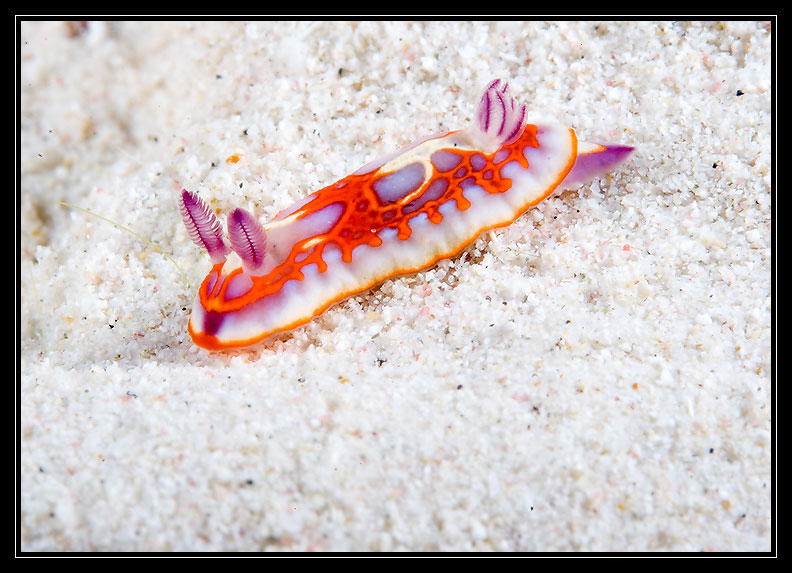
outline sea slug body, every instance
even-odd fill
[[[308,322],[338,301],[366,290],[385,279],[425,269],[460,252],[486,230],[506,226],[557,189],[571,188],[614,168],[632,152],[631,146],[579,142],[573,129],[556,125],[533,125],[525,122],[526,108],[509,96],[508,85],[497,78],[483,90],[474,123],[469,129],[428,136],[391,155],[372,162],[339,181],[308,196],[264,224],[243,209],[235,209],[228,215],[228,240],[224,237],[222,224],[195,193],[183,189],[179,201],[182,218],[192,240],[209,254],[214,265],[200,286],[193,307],[188,329],[195,344],[210,350],[245,347]]]

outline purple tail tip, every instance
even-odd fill
[[[559,187],[560,188],[569,188],[589,181],[613,169],[626,160],[635,148],[631,146],[620,144],[596,144],[603,148],[588,153],[584,152],[579,154],[573,167]]]

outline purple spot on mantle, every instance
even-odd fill
[[[448,187],[449,183],[447,179],[443,178],[439,178],[432,182],[422,194],[422,195],[404,207],[402,213],[407,214],[416,211],[422,208],[427,201],[436,200],[440,198],[444,194]]]
[[[372,185],[382,205],[394,203],[404,198],[421,186],[425,178],[425,168],[423,164],[416,162],[405,166],[376,180]]]
[[[450,171],[459,165],[462,161],[462,157],[456,153],[443,149],[435,152],[431,155],[430,160],[434,167],[441,172],[446,172]]]
[[[507,149],[500,149],[496,154],[493,159],[493,164],[498,164],[507,158],[511,150]]]
[[[475,171],[481,171],[486,165],[486,159],[480,154],[476,154],[471,157],[471,165]]]
[[[224,314],[206,310],[204,318],[204,332],[208,335],[216,335],[222,325],[224,318]]]

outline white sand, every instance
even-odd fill
[[[29,551],[489,550],[510,551],[768,551],[771,538],[770,316],[771,36],[766,23],[250,23],[114,23],[77,28],[58,22],[22,23],[21,336],[21,547]],[[271,216],[297,199],[424,135],[468,126],[481,88],[493,77],[506,78],[536,118],[552,116],[576,128],[581,139],[624,142],[638,147],[632,159],[610,177],[547,200],[506,229],[484,235],[459,257],[413,277],[397,279],[337,306],[310,324],[251,350],[214,354],[193,346],[186,329],[193,293],[209,266],[183,230],[176,207],[178,188],[197,190],[223,215],[238,205]],[[125,231],[54,201],[59,199],[90,209],[160,244],[190,276],[190,289],[169,260]]]

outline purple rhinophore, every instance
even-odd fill
[[[223,237],[223,230],[222,225],[216,215],[210,211],[207,205],[196,194],[183,188],[179,202],[180,212],[189,236],[197,246],[206,250],[210,256],[213,264],[225,262],[226,256],[230,251],[229,247]]]
[[[525,104],[518,105],[514,99],[508,95],[508,83],[501,84],[501,79],[495,79],[487,86],[480,100],[478,111],[478,127],[486,135],[499,142],[499,145],[507,145],[517,140],[523,130],[526,113],[526,108]]]
[[[266,260],[266,234],[263,227],[255,216],[243,209],[237,208],[229,213],[228,220],[228,232],[232,250],[240,257],[245,271],[255,276]]]

